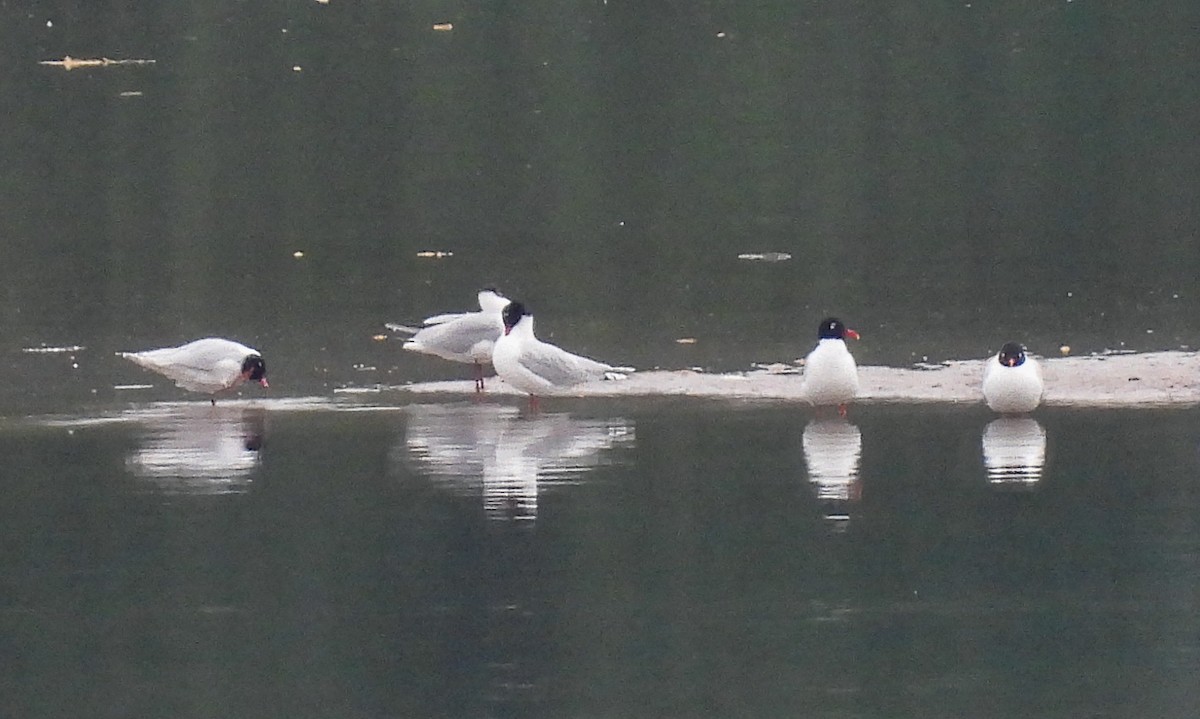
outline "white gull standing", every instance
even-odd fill
[[[818,333],[818,345],[806,356],[802,391],[806,399],[815,406],[837,406],[840,415],[845,416],[847,404],[858,394],[858,380],[856,363],[845,343],[844,338],[860,339],[858,333],[848,328],[837,318],[829,317],[821,322]]]
[[[263,388],[268,387],[265,364],[259,351],[234,341],[220,338],[203,338],[180,346],[136,352],[120,352],[118,355],[174,381],[176,385],[186,390],[210,395],[214,405],[216,393],[235,389],[246,381],[257,381]]]
[[[537,408],[537,396],[560,393],[576,385],[595,380],[624,378],[623,372],[634,371],[630,368],[620,368],[571,353],[551,344],[540,341],[534,336],[534,319],[520,302],[513,301],[502,312],[504,334],[495,344],[492,360],[497,374],[510,385],[529,394],[531,407]]]
[[[484,390],[483,365],[491,363],[493,346],[504,330],[501,312],[510,301],[490,286],[478,292],[479,312],[441,314],[425,319],[422,328],[416,330],[397,324],[389,323],[384,326],[394,331],[411,333],[412,337],[405,341],[403,349],[436,356],[446,360],[475,365],[475,388],[478,393]]]
[[[986,402],[992,410],[1002,414],[1017,414],[1030,412],[1040,404],[1044,389],[1044,384],[1040,367],[1032,357],[1027,356],[1025,347],[1018,342],[1005,343],[998,354],[989,359],[985,367],[982,389]]]

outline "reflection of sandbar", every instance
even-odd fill
[[[1200,404],[1200,353],[1175,351],[1151,353],[1041,359],[1046,384],[1043,405],[1092,407],[1175,406]],[[710,374],[688,370],[637,372],[622,381],[597,381],[576,387],[571,394],[577,396],[686,396],[714,398],[803,401],[802,375],[760,371],[729,374]],[[898,404],[927,403],[982,404],[981,381],[984,360],[969,360],[919,368],[859,367],[860,394],[856,402],[867,404]],[[469,394],[473,389],[469,381],[417,383],[395,389],[417,393]],[[495,394],[521,394],[497,380],[488,390]]]

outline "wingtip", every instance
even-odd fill
[[[394,332],[411,335],[416,334],[419,330],[416,328],[396,323],[385,323],[383,327]]]

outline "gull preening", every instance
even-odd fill
[[[404,349],[431,355],[451,361],[475,365],[475,390],[480,393],[484,388],[483,366],[491,363],[494,344],[504,331],[501,312],[510,301],[493,288],[485,288],[478,293],[479,312],[450,313],[433,316],[425,319],[421,328],[417,329],[391,323],[385,325],[388,329],[413,335],[403,345]]]
[[[213,405],[217,393],[235,389],[246,381],[257,381],[263,388],[268,387],[265,363],[259,351],[234,341],[220,338],[204,338],[180,346],[135,352],[120,352],[118,355],[174,381],[177,386],[189,391],[212,395]]]
[[[1009,342],[1003,345],[999,353],[988,360],[985,368],[982,389],[986,401],[991,410],[1004,414],[1016,414],[1030,412],[1040,404],[1044,389],[1044,384],[1040,367],[1032,357],[1027,356],[1027,349],[1019,343]]]
[[[803,386],[802,390],[806,399],[815,406],[837,406],[840,415],[845,415],[847,404],[858,394],[858,380],[856,363],[845,343],[844,338],[860,339],[858,333],[846,327],[839,319],[831,317],[822,321],[819,327],[817,345],[808,355],[805,361]]]
[[[540,341],[535,337],[533,317],[520,302],[512,301],[502,312],[504,333],[495,343],[492,360],[497,374],[510,385],[529,394],[531,406],[535,406],[540,395],[557,394],[574,386],[594,380],[623,378],[625,372],[634,371],[630,368],[617,367],[568,352],[554,345]]]

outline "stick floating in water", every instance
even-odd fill
[[[151,65],[156,64],[156,60],[150,59],[111,59],[107,57],[82,59],[66,56],[61,60],[43,60],[38,64],[49,66],[60,66],[66,70],[123,65]]]
[[[789,260],[793,257],[791,254],[783,252],[768,252],[764,253],[743,253],[738,255],[738,259],[745,260],[751,260],[769,262],[779,262]]]

